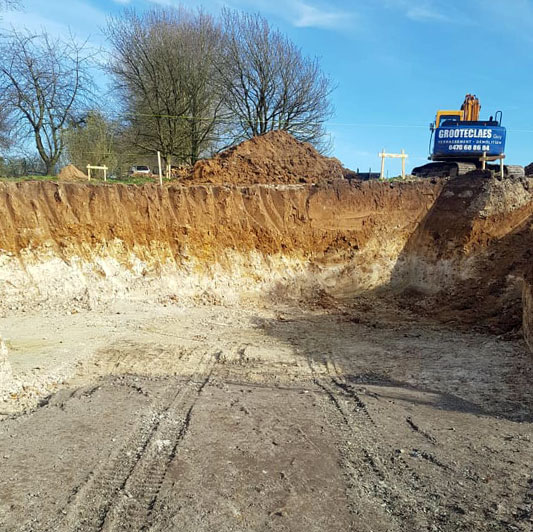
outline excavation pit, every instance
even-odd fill
[[[0,291],[0,326],[10,370],[0,403],[0,522],[6,530],[438,530],[528,530],[531,523],[530,459],[533,453],[532,356],[524,337],[531,339],[531,299],[530,276],[533,210],[531,180],[458,179],[433,182],[385,183],[331,182],[269,185],[101,186],[73,183],[0,184]]]

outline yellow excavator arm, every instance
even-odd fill
[[[464,121],[478,121],[480,113],[481,107],[479,100],[476,96],[471,94],[467,94],[461,109],[464,113]]]
[[[439,127],[440,123],[443,119],[454,117],[458,117],[460,121],[478,121],[480,113],[481,107],[479,100],[475,95],[467,94],[460,110],[441,110],[437,111],[435,126],[437,128]]]

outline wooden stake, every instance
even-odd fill
[[[405,179],[405,162],[408,157],[403,148],[400,154],[388,153],[387,154],[384,149],[377,155],[382,158],[381,165],[381,170],[380,179],[384,179],[385,162],[385,158],[402,158],[402,178]]]
[[[158,160],[158,165],[159,179],[159,183],[162,188],[163,185],[163,180],[161,164],[161,156],[160,151],[157,152]]]

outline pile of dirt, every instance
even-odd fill
[[[300,142],[284,131],[273,131],[246,141],[219,154],[212,159],[199,161],[194,167],[189,179],[196,183],[229,184],[290,184],[323,182],[343,178],[343,168],[341,163],[336,159],[323,156],[309,143]]]
[[[60,180],[71,181],[77,181],[81,180],[86,181],[88,180],[88,176],[71,163],[61,169],[58,176]]]

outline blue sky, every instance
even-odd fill
[[[350,168],[377,169],[379,165],[377,154],[382,148],[396,152],[404,148],[409,155],[408,168],[424,163],[428,155],[429,125],[438,109],[458,109],[467,91],[477,94],[482,102],[482,117],[487,117],[497,110],[503,110],[503,123],[508,128],[507,161],[513,164],[528,164],[533,158],[533,0],[369,0],[324,2],[320,0],[189,0],[185,6],[201,6],[215,14],[223,5],[249,11],[259,11],[295,41],[307,54],[320,57],[324,70],[330,75],[337,87],[332,96],[335,113],[328,126],[334,145],[333,154]],[[128,6],[142,10],[154,5],[178,5],[175,0],[24,0],[24,11],[4,13],[2,24],[35,29],[44,28],[55,33],[70,31],[81,38],[88,38],[96,45],[106,45],[99,29],[105,25],[106,17]],[[391,176],[399,172],[399,162],[390,160],[387,164]]]

